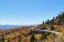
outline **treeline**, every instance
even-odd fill
[[[64,23],[64,12],[61,13],[57,16],[52,18],[54,19],[50,20],[49,19],[44,22],[45,21],[42,22],[41,27],[45,27],[47,30],[51,30],[60,31],[60,28],[63,28],[64,26],[63,27]]]

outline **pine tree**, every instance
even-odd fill
[[[53,31],[54,30],[54,26],[52,24],[51,26],[51,31]]]
[[[50,22],[49,18],[46,22],[46,24],[49,24],[49,20]]]
[[[58,16],[61,21],[61,15],[59,14]]]
[[[30,39],[30,42],[35,42],[35,35],[33,31],[32,34],[32,35]]]
[[[47,39],[46,38],[46,34],[43,30],[41,40]]]
[[[42,27],[45,27],[45,22],[43,21],[42,23]]]
[[[2,35],[2,42],[4,42],[4,35]]]
[[[20,34],[18,37],[18,42],[22,42],[22,38]]]
[[[62,19],[64,19],[64,12],[62,12],[61,15]]]
[[[55,17],[52,18],[55,19]]]

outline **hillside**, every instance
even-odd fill
[[[58,42],[63,42],[64,41],[64,12],[63,12],[58,15],[59,16],[53,17],[53,19],[52,20],[49,20],[49,19],[46,21],[45,22],[43,21],[43,23],[42,24],[39,24],[34,26],[32,25],[32,26],[23,26],[24,27],[12,28],[12,29],[7,29],[7,30],[0,30],[0,42],[57,42],[58,41]],[[43,31],[43,32],[38,32],[37,30],[35,33],[34,31],[31,31],[31,29],[30,28],[38,29],[39,30],[40,28],[45,28],[45,30],[54,31],[54,33],[51,33],[51,32],[45,32]],[[61,33],[60,34],[55,34],[56,31]],[[37,32],[38,32],[38,33]]]
[[[46,27],[47,30],[51,30],[60,31],[58,32],[62,31],[60,30],[64,28],[64,12],[61,13],[57,16],[52,18],[54,19],[50,20],[48,18],[48,20],[44,22],[43,20],[43,23],[41,25],[41,27]]]

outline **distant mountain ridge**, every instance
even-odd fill
[[[15,28],[19,26],[17,25],[0,25],[0,29],[6,29]]]
[[[36,24],[33,25],[33,24],[29,25],[0,25],[0,30],[4,29],[8,29],[20,27],[25,26],[36,26]]]

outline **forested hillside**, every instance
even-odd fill
[[[46,27],[47,30],[53,30],[61,32],[62,30],[63,28],[64,30],[64,12],[61,13],[57,16],[52,18],[54,19],[50,20],[48,18],[48,20],[44,22],[43,20],[43,23],[41,25],[41,27]]]
[[[7,29],[7,30],[0,30],[0,42],[64,42],[64,12],[61,13],[58,15],[59,16],[53,17],[53,19],[50,20],[49,19],[47,21],[43,21],[43,23],[42,24],[39,24],[37,26],[23,26],[24,27],[12,28],[12,29]],[[45,30],[54,31],[54,32],[60,32],[60,34],[55,34],[56,33],[44,32],[44,31],[39,33],[36,33],[33,31],[31,32],[30,28],[34,28],[35,29],[45,28]],[[31,33],[30,33],[31,32]]]

